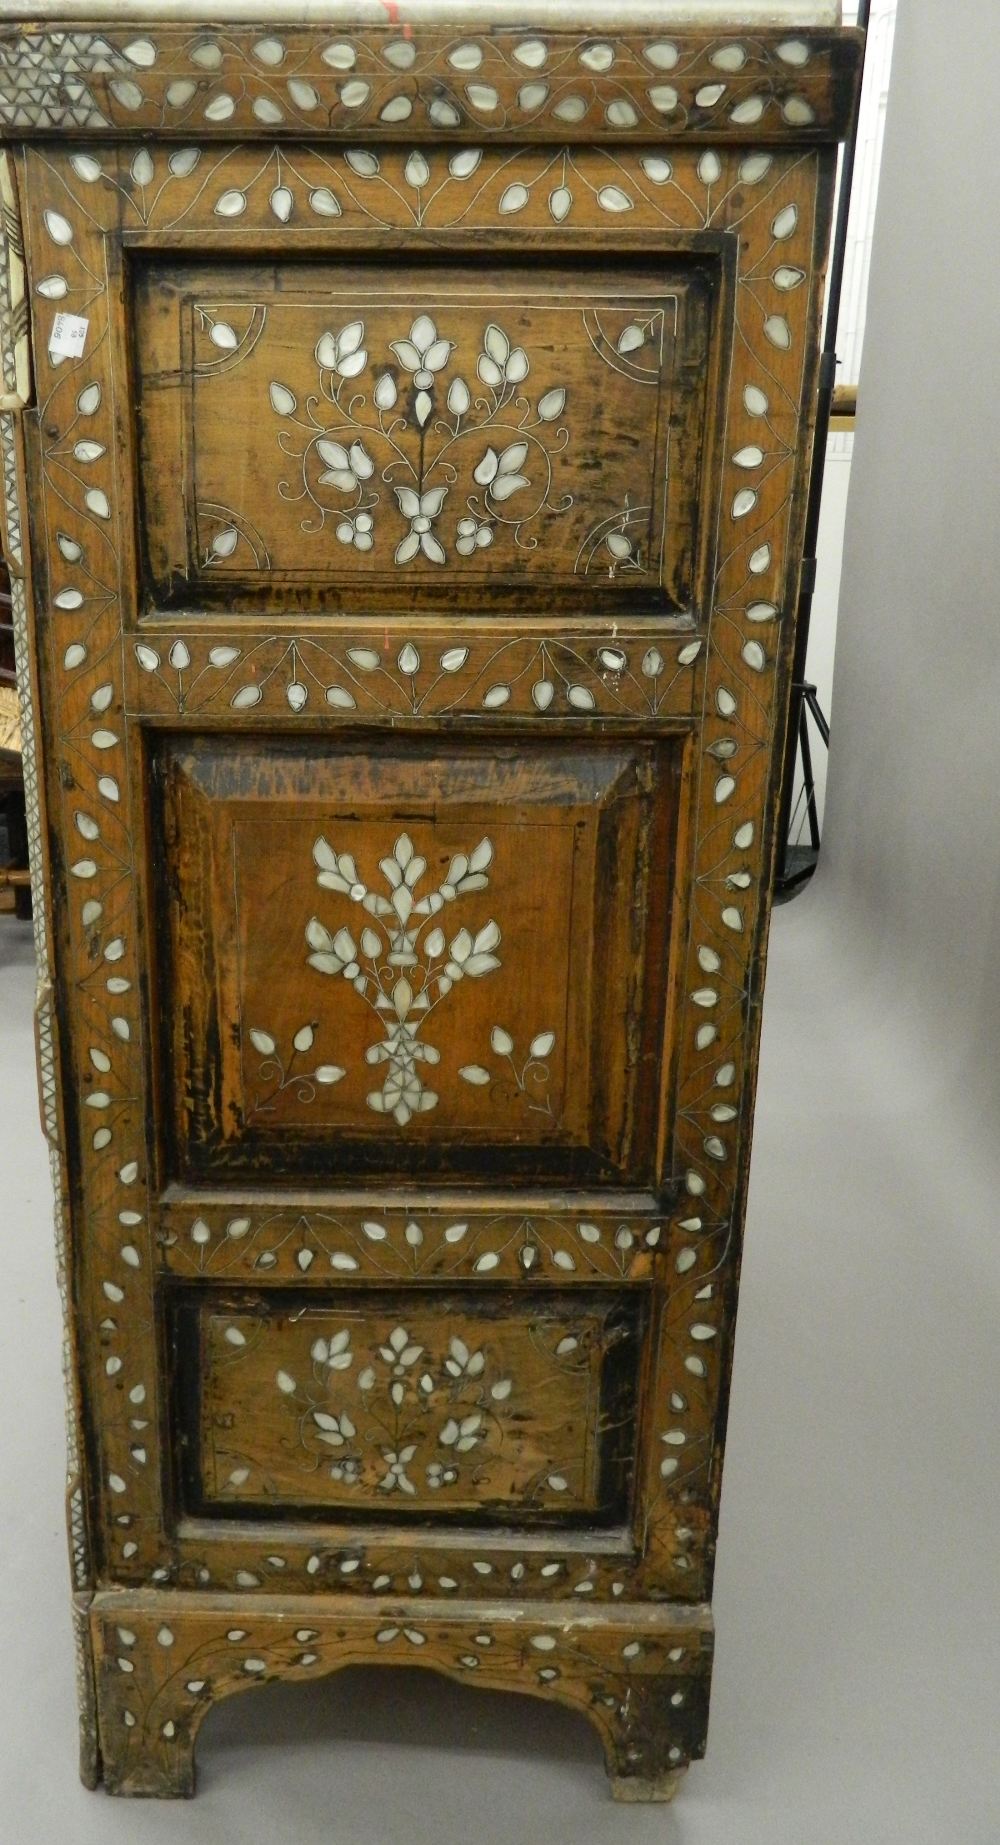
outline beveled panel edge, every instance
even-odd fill
[[[448,1290],[445,1296],[405,1286],[323,1296],[295,1291],[184,1289],[175,1296],[171,1320],[180,1496],[185,1515],[209,1520],[266,1519],[280,1509],[286,1520],[353,1529],[388,1523],[464,1532],[473,1545],[482,1531],[548,1528],[620,1532],[629,1514],[632,1451],[647,1296],[617,1290],[539,1289],[499,1296],[492,1288]]]
[[[699,709],[706,648],[704,636],[656,624],[636,633],[613,621],[580,633],[578,624],[560,623],[549,632],[501,636],[474,618],[460,625],[439,621],[432,630],[391,618],[384,623],[346,628],[342,636],[331,631],[266,633],[256,621],[245,628],[180,617],[172,628],[140,629],[123,651],[128,715],[146,720],[211,721],[222,715],[251,724],[290,721],[298,733],[314,718],[322,727],[437,718],[524,718],[646,720],[651,728],[691,719]]]
[[[85,20],[64,6],[0,31],[0,132],[22,139],[102,132],[125,138],[230,138],[258,134],[346,141],[372,139],[628,142],[712,141],[810,143],[843,138],[856,106],[864,34],[839,27],[711,19],[693,23],[663,11],[626,18],[612,10],[556,18],[544,7],[528,25],[473,6],[451,25],[414,8],[412,24],[345,12],[329,24],[206,24],[161,18]]]
[[[165,1271],[178,1278],[248,1284],[289,1283],[332,1289],[375,1281],[468,1282],[485,1279],[534,1285],[543,1280],[583,1283],[648,1282],[653,1276],[656,1251],[667,1249],[671,1209],[637,1203],[635,1193],[622,1194],[622,1201],[540,1193],[535,1189],[520,1208],[464,1193],[451,1202],[408,1204],[399,1194],[362,1201],[313,1198],[227,1201],[206,1191],[162,1201],[157,1211],[159,1260]]]

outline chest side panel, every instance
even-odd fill
[[[28,442],[59,937],[70,1154],[81,1236],[76,1257],[102,1566],[118,1581],[361,1590],[419,1579],[465,1593],[527,1582],[534,1593],[702,1597],[710,1576],[734,1272],[752,1095],[773,747],[787,669],[794,552],[829,156],[721,143],[660,153],[589,148],[343,151],[302,146],[31,149],[23,169],[39,405]],[[54,313],[69,306],[88,322],[82,357],[49,354]]]

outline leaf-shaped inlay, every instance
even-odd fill
[[[773,315],[766,319],[764,325],[764,332],[770,343],[780,350],[786,351],[790,349],[792,342],[792,337],[789,323],[783,316]]]
[[[517,94],[518,107],[525,113],[530,113],[540,108],[546,100],[549,94],[549,84],[543,81],[536,81],[522,85]]]
[[[449,170],[453,177],[463,179],[470,177],[478,168],[482,160],[482,150],[477,148],[461,150],[452,155],[449,161]]]
[[[194,147],[176,149],[169,157],[168,166],[171,173],[176,177],[180,178],[187,177],[197,165],[201,157],[201,149]]]
[[[80,153],[70,155],[70,165],[79,178],[88,183],[95,183],[102,176],[102,169],[99,161],[90,154]]]
[[[48,208],[44,213],[44,222],[49,235],[53,242],[61,246],[69,244],[73,238],[73,229],[68,220],[61,213]]]
[[[756,185],[767,175],[773,164],[773,155],[761,152],[749,155],[740,163],[739,174],[741,182],[745,185]]]
[[[122,106],[132,112],[139,110],[143,106],[144,98],[141,88],[133,82],[127,79],[112,78],[109,83],[109,89]]]
[[[799,215],[797,206],[793,203],[783,208],[774,219],[772,225],[772,234],[776,240],[785,240],[791,237],[797,229]]]
[[[210,100],[204,111],[205,118],[212,122],[221,122],[227,120],[234,114],[236,105],[234,97],[225,92],[221,92]]]
[[[536,70],[544,66],[548,57],[548,51],[544,42],[536,37],[522,41],[516,46],[513,54],[516,60],[527,69]]]
[[[348,43],[338,42],[326,46],[321,54],[322,60],[333,69],[341,71],[352,69],[356,61],[356,53],[353,47]]]
[[[300,110],[307,113],[317,109],[320,104],[320,97],[314,86],[301,77],[293,76],[288,79],[286,87],[290,98],[294,105]]]
[[[223,192],[218,199],[214,208],[216,215],[228,218],[233,218],[239,216],[246,210],[247,202],[245,194],[240,189],[232,188]]]
[[[538,414],[542,421],[551,421],[557,419],[564,411],[567,399],[567,393],[564,387],[558,387],[545,393],[538,403]]]

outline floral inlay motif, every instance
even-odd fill
[[[281,1403],[294,1419],[294,1431],[280,1440],[280,1454],[294,1453],[296,1469],[324,1476],[354,1493],[427,1499],[453,1488],[472,1498],[486,1477],[516,1479],[518,1495],[528,1500],[561,1497],[582,1490],[587,1430],[561,1425],[569,1399],[550,1417],[553,1388],[568,1389],[583,1406],[595,1360],[598,1322],[588,1318],[526,1328],[513,1345],[487,1323],[454,1328],[426,1314],[398,1321],[350,1317],[341,1324],[324,1317],[321,1330],[304,1324],[294,1332],[303,1342],[297,1350],[286,1342],[272,1374],[260,1369],[260,1384],[269,1380],[279,1418],[274,1428],[287,1429]],[[269,1489],[268,1448],[254,1443],[242,1453],[238,1421],[220,1437],[216,1449],[221,1488],[240,1494]],[[222,1348],[233,1363],[261,1364],[253,1355],[257,1341],[268,1337],[264,1324],[243,1314],[218,1322]],[[533,1376],[519,1374],[530,1349],[539,1368]]]
[[[548,1061],[556,1042],[556,1032],[548,1030],[535,1034],[531,1039],[526,1056],[517,1052],[514,1037],[498,1023],[491,1030],[491,1049],[502,1066],[498,1073],[478,1064],[463,1065],[458,1074],[474,1087],[489,1087],[492,1098],[500,1103],[512,1094],[520,1097],[528,1110],[555,1119],[550,1096],[550,1067]]]
[[[483,1349],[471,1351],[460,1338],[452,1337],[444,1360],[433,1357],[399,1325],[356,1374],[357,1390],[371,1425],[362,1435],[346,1409],[335,1415],[326,1407],[335,1374],[354,1364],[350,1329],[338,1330],[329,1340],[318,1338],[311,1347],[312,1371],[302,1385],[284,1371],[277,1372],[276,1387],[297,1404],[303,1419],[301,1438],[307,1448],[312,1440],[329,1450],[330,1477],[350,1485],[359,1483],[365,1463],[364,1446],[373,1442],[378,1452],[378,1490],[412,1496],[418,1491],[410,1475],[419,1452],[426,1485],[433,1490],[455,1483],[463,1459],[501,1432],[501,1406],[511,1397],[512,1379],[505,1377],[486,1378],[487,1360]]]
[[[366,885],[351,854],[338,852],[322,835],[313,848],[319,886],[346,896],[374,920],[361,928],[359,941],[345,924],[333,933],[315,916],[307,924],[308,964],[322,974],[343,977],[373,1010],[386,1034],[365,1053],[369,1064],[386,1066],[381,1089],[368,1093],[367,1106],[405,1126],[414,1114],[434,1109],[439,1095],[425,1085],[420,1066],[438,1064],[441,1053],[417,1035],[433,1010],[462,978],[481,978],[498,968],[501,933],[496,921],[488,920],[474,935],[464,926],[449,940],[439,924],[423,933],[433,918],[460,896],[487,888],[494,846],[484,837],[469,854],[456,853],[440,885],[420,898],[414,893],[427,868],[427,859],[416,852],[409,836],[403,832],[379,867],[391,894],[387,897]]]
[[[576,562],[576,571],[584,576],[592,570],[606,573],[611,581],[624,572],[644,572],[647,568],[641,534],[648,532],[649,505],[634,504],[630,496],[626,496],[622,510],[599,521],[588,533],[579,551]]]
[[[270,405],[286,426],[277,437],[282,452],[299,463],[299,482],[278,484],[283,499],[308,502],[301,529],[312,535],[333,518],[337,540],[364,553],[378,546],[384,520],[392,535],[395,565],[403,567],[419,557],[441,566],[450,556],[468,557],[491,544],[498,528],[507,528],[520,549],[534,550],[540,539],[526,528],[544,511],[559,515],[572,507],[573,495],[554,496],[554,459],[569,443],[569,429],[559,425],[568,397],[563,386],[548,387],[536,399],[521,390],[531,370],[529,356],[493,321],[485,327],[473,386],[457,372],[444,389],[456,342],[440,335],[435,320],[424,311],[412,323],[408,335],[388,342],[395,368],[378,370],[363,390],[353,388],[370,369],[363,319],[323,333],[315,348],[320,390],[301,401],[286,383],[270,381]],[[458,505],[453,528],[444,517],[449,494]]]
[[[290,1053],[283,1051],[273,1033],[260,1028],[250,1028],[248,1036],[253,1047],[260,1055],[261,1061],[257,1073],[262,1089],[255,1099],[249,1112],[253,1116],[271,1112],[277,1097],[289,1089],[294,1089],[299,1103],[308,1103],[315,1098],[317,1085],[328,1087],[340,1081],[346,1073],[344,1068],[335,1064],[321,1064],[310,1070],[304,1069],[297,1061],[312,1049],[316,1033],[316,1024],[308,1022],[297,1029],[293,1036]]]

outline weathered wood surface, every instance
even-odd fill
[[[598,1723],[619,1798],[667,1797],[706,1733],[712,1567],[756,1062],[779,739],[784,725],[834,153],[857,66],[852,35],[694,33],[676,61],[679,108],[649,122],[653,34],[562,43],[546,30],[491,35],[455,65],[455,37],[432,33],[406,78],[412,112],[383,114],[403,80],[384,33],[352,36],[360,112],[347,140],[327,33],[141,31],[108,26],[108,70],[73,38],[32,50],[21,26],[0,31],[0,114],[22,141],[3,167],[0,438],[19,665],[34,696],[24,738],[40,953],[39,1069],[57,1193],[71,1388],[70,1503],[85,1775],[119,1791],[190,1792],[195,1730],[211,1699],[270,1677],[317,1674],[357,1659],[430,1663],[462,1678],[566,1699]],[[430,123],[441,63],[504,98],[483,132]],[[50,352],[56,314],[87,321],[81,357]],[[584,115],[545,113],[588,71]],[[192,80],[179,68],[212,39],[221,56]],[[294,100],[278,121],[261,103],[279,81]],[[310,83],[324,107],[300,120]]]
[[[848,123],[857,75],[860,35],[821,26],[754,25],[741,33],[719,19],[671,22],[669,11],[644,21],[635,11],[575,16],[569,7],[528,27],[519,19],[498,22],[487,6],[471,5],[459,19],[434,19],[434,8],[412,8],[400,22],[359,20],[345,7],[342,30],[295,22],[273,28],[220,21],[210,9],[202,28],[185,19],[107,18],[98,26],[68,19],[63,33],[33,15],[0,31],[0,128],[43,138],[70,131],[130,137],[310,137],[318,132],[353,139],[517,140],[661,141],[665,138],[807,143],[838,138]]]
[[[703,1752],[712,1629],[704,1607],[620,1607],[595,1620],[588,1610],[555,1619],[549,1604],[518,1602],[463,1610],[433,1599],[377,1604],[352,1598],[276,1596],[267,1602],[192,1595],[107,1592],[96,1597],[90,1617],[99,1692],[100,1740],[105,1783],[111,1793],[181,1797],[194,1792],[194,1746],[200,1725],[213,1701],[278,1680],[306,1680],[357,1663],[429,1667],[468,1685],[554,1698],[582,1712],[597,1730],[617,1798],[671,1799],[686,1762]]]

